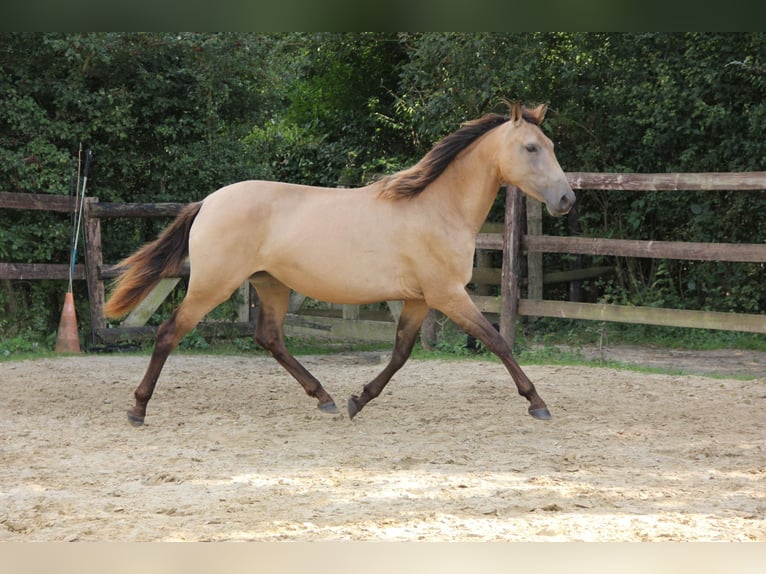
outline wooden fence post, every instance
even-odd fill
[[[240,300],[238,307],[238,322],[243,323],[250,322],[250,285],[249,281],[245,281],[240,287],[238,291],[238,295]]]
[[[437,333],[437,311],[433,309],[429,309],[422,324],[420,337],[421,341],[421,345],[424,350],[428,351],[435,350],[438,336]]]
[[[342,304],[342,318],[345,320],[350,320],[354,321],[360,319],[360,306],[356,305]]]
[[[526,256],[527,258],[527,298],[533,300],[543,300],[543,295],[544,272],[543,267],[543,254],[539,252],[528,252]],[[542,203],[527,196],[526,195],[525,200],[526,213],[527,235],[532,236],[538,236],[542,235],[543,229],[543,208]],[[527,317],[531,321],[537,320],[537,317]]]
[[[105,290],[103,281],[100,275],[103,262],[100,217],[91,214],[92,207],[98,204],[98,198],[86,198],[84,206],[85,259],[86,275],[89,301],[92,344],[97,344],[100,340],[100,332],[106,328],[106,320],[104,314]]]
[[[506,188],[505,213],[505,226],[503,240],[503,256],[502,273],[500,333],[508,344],[512,347],[515,341],[515,331],[519,300],[521,241],[521,225],[523,213],[523,203],[521,191],[517,187],[509,185]]]

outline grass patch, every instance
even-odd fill
[[[542,318],[525,326],[521,333],[521,338],[531,343],[544,344],[563,344],[572,346],[595,345],[628,345],[653,346],[669,349],[703,350],[732,349],[766,351],[766,335],[742,332],[670,327],[651,325],[640,325],[551,318]]]

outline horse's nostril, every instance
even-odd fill
[[[570,211],[575,202],[575,198],[574,194],[567,193],[562,196],[560,200],[559,207],[562,212],[566,212]]]

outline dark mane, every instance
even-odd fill
[[[442,174],[447,167],[459,153],[487,132],[509,121],[509,116],[492,113],[463,124],[459,129],[443,138],[414,166],[386,177],[381,180],[382,187],[380,195],[389,199],[410,198],[415,196]],[[522,118],[528,122],[537,124],[537,120],[524,108]]]

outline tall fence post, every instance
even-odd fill
[[[88,291],[92,342],[95,346],[100,340],[100,334],[106,327],[106,320],[104,314],[105,291],[104,284],[101,278],[101,268],[103,263],[101,229],[101,222],[99,217],[91,214],[93,206],[98,204],[98,198],[86,198],[84,208],[85,258],[86,276]]]
[[[533,300],[543,300],[544,273],[543,266],[543,253],[539,252],[528,252],[526,256],[527,260],[527,298]],[[527,233],[530,236],[539,236],[543,234],[543,203],[526,196],[525,201]],[[530,316],[528,320],[533,321],[538,318]]]
[[[503,252],[502,273],[500,334],[511,347],[515,341],[515,329],[518,312],[520,275],[521,241],[521,226],[523,214],[523,203],[521,191],[517,187],[509,185],[506,188],[505,213],[505,225],[503,239]]]

